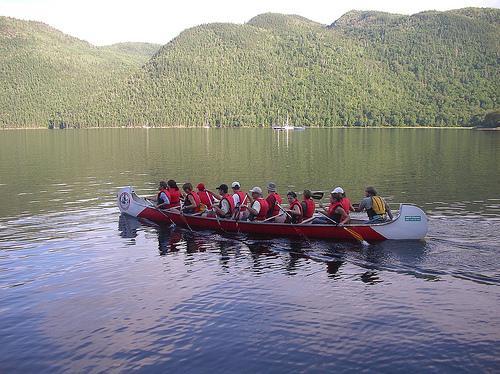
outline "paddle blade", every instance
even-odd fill
[[[343,228],[350,233],[355,239],[359,241],[362,245],[367,246],[369,245],[369,243],[365,241],[361,234],[360,234],[353,230],[346,227]]]
[[[313,192],[312,193],[312,198],[316,200],[321,200],[323,198],[324,194],[324,192],[322,191],[315,191]]]

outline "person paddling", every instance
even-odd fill
[[[341,202],[343,207],[347,214],[350,214],[350,212],[355,212],[355,210],[350,200],[346,195],[345,191],[340,187],[338,187],[342,192],[342,198]]]
[[[349,219],[344,223],[349,223],[350,221],[350,212],[353,211],[354,213],[354,209],[350,201],[346,196],[345,192],[342,187],[337,187],[332,191],[335,193],[339,195],[341,199],[340,202],[345,212],[348,215]]]
[[[231,186],[233,191],[233,195],[232,195],[235,205],[234,218],[238,220],[243,220],[248,217],[247,207],[249,200],[248,196],[245,192],[240,189],[242,187],[238,181],[234,181]]]
[[[193,187],[191,183],[185,183],[182,188],[186,196],[184,200],[184,205],[182,209],[183,212],[188,214],[192,213],[196,213],[200,212],[201,205],[201,201],[200,198],[197,193],[193,192]]]
[[[314,224],[324,224],[335,223],[338,225],[342,225],[349,221],[349,217],[342,206],[341,202],[342,198],[342,194],[340,192],[333,190],[330,195],[330,204],[327,210],[320,202],[320,206],[326,214],[322,213],[326,217],[319,217],[315,218],[312,222]]]
[[[312,193],[311,191],[307,189],[303,191],[303,199],[301,203],[302,208],[303,212],[303,220],[306,220],[312,218],[314,214],[315,210],[315,204],[313,199],[312,198]]]
[[[248,191],[251,193],[250,201],[251,205],[247,208],[250,214],[249,215],[248,220],[252,221],[256,220],[257,221],[262,221],[266,219],[269,211],[269,206],[266,200],[262,198],[262,189],[257,186]]]
[[[382,197],[378,196],[375,188],[371,186],[367,186],[365,190],[365,197],[361,201],[358,208],[356,208],[357,213],[358,212],[366,211],[369,219],[366,223],[381,223],[393,219],[393,215],[389,205],[387,203]]]
[[[157,203],[156,207],[160,209],[163,209],[167,207],[170,203],[170,194],[168,190],[168,186],[166,182],[164,181],[160,181],[159,186],[159,191],[157,195]]]
[[[168,187],[168,191],[170,194],[170,204],[166,207],[171,208],[176,208],[180,206],[181,194],[180,190],[179,189],[175,180],[172,179],[167,182]]]
[[[286,218],[285,214],[281,214],[280,206],[282,202],[281,196],[276,192],[276,187],[275,183],[271,182],[267,186],[268,192],[268,196],[265,198],[269,206],[269,209],[267,214],[268,218],[275,217],[274,222],[284,222]]]
[[[201,203],[205,205],[207,209],[212,209],[213,203],[213,198],[212,193],[205,189],[205,185],[203,183],[199,183],[197,186],[198,191],[197,192],[198,195],[201,201]]]
[[[301,203],[298,201],[296,192],[290,191],[287,194],[287,199],[289,204],[289,208],[288,209],[284,209],[289,215],[286,220],[286,222],[296,224],[302,222],[303,216],[303,209]]]
[[[228,193],[228,186],[225,184],[221,184],[218,188],[220,195],[220,201],[218,206],[216,205],[213,206],[216,215],[222,218],[231,218],[235,207],[234,202],[232,195]]]

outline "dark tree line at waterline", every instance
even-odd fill
[[[10,99],[0,99],[0,123],[4,126],[35,126],[47,123],[58,114],[68,127],[166,125],[200,126],[206,124],[228,126],[252,126],[281,124],[288,115],[291,124],[314,126],[467,126],[484,117],[487,112],[498,109],[500,10],[467,8],[448,12],[425,12],[410,16],[373,12],[349,12],[328,27],[297,16],[262,14],[243,25],[225,24],[209,24],[186,30],[151,56],[152,50],[141,54],[133,48],[96,47],[52,30],[43,30],[45,36],[29,43],[14,59],[0,57],[2,69],[9,71],[7,78],[19,82],[14,88],[13,82],[0,81],[0,85],[10,93]],[[0,27],[0,48],[19,49],[17,39],[6,38],[5,27]],[[29,73],[25,74],[26,63],[31,64]],[[17,28],[11,25],[9,35]],[[45,40],[50,38],[52,47]]]

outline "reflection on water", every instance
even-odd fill
[[[156,233],[159,254],[163,256],[174,253],[192,254],[202,252],[218,253],[220,257],[220,265],[227,268],[231,263],[231,257],[245,258],[242,253],[248,252],[247,258],[251,264],[250,269],[259,274],[266,270],[270,262],[261,260],[262,257],[282,259],[282,266],[288,275],[295,275],[302,262],[312,261],[324,265],[324,269],[333,279],[338,278],[340,266],[346,261],[366,270],[359,278],[368,285],[383,282],[377,275],[379,271],[395,272],[430,281],[440,281],[442,276],[451,275],[475,281],[498,284],[500,280],[495,276],[473,273],[467,269],[467,264],[458,264],[456,269],[439,269],[429,258],[437,255],[429,252],[432,247],[427,241],[388,241],[378,243],[365,247],[356,242],[335,242],[318,240],[306,241],[295,238],[286,238],[264,239],[244,234],[232,234],[207,231],[191,231],[175,226],[159,226],[122,214],[119,218],[119,228],[120,236],[132,240],[127,243],[131,245],[136,244],[134,240],[141,228],[148,228]]]
[[[54,132],[3,131],[0,140],[0,366],[1,372],[88,372],[138,370],[157,372],[326,372],[341,371],[414,372],[493,372],[500,366],[498,351],[500,280],[497,256],[500,239],[499,134],[449,130],[309,130],[282,134],[253,129],[228,130],[131,129]],[[120,214],[114,203],[118,187],[132,184],[140,195],[153,193],[159,180],[175,176],[180,181],[203,182],[212,187],[238,179],[246,189],[275,180],[280,192],[307,187],[326,190],[340,183],[356,202],[365,184],[375,184],[391,202],[413,202],[427,210],[430,230],[425,241],[386,241],[365,247],[358,243],[282,238],[264,238],[161,226]]]

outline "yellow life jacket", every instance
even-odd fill
[[[383,200],[380,196],[372,196],[372,208],[375,214],[380,215],[382,215],[386,213],[385,204]]]

